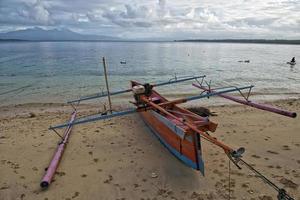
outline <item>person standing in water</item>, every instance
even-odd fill
[[[293,63],[297,62],[295,60],[295,58],[294,56],[290,62]]]

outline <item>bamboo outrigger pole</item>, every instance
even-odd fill
[[[112,106],[111,101],[109,88],[108,81],[106,66],[106,61],[104,56],[103,59],[103,65],[105,78],[107,93],[109,105],[109,110],[111,114],[112,112]]]

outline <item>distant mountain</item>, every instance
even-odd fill
[[[213,40],[201,39],[188,39],[184,40],[173,40],[176,42],[205,42],[222,43],[254,43],[271,44],[295,44],[299,45],[300,44],[300,40],[280,40],[274,39],[270,40],[262,39],[217,39]]]
[[[21,40],[42,41],[75,41],[73,40],[83,41],[96,40],[103,41],[120,40],[119,38],[115,37],[106,36],[94,35],[87,35],[81,34],[71,31],[67,29],[59,29],[45,30],[41,28],[30,28],[32,29],[28,29],[15,31],[4,33],[0,33],[0,40]]]

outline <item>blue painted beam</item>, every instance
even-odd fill
[[[71,125],[83,124],[84,123],[96,121],[101,120],[109,119],[114,117],[121,116],[134,113],[137,112],[137,109],[135,108],[131,109],[130,109],[123,111],[117,112],[111,113],[113,114],[104,115],[98,114],[85,117],[79,118],[74,121],[71,123],[66,123],[54,126],[50,126],[49,128],[50,130],[55,129],[57,129],[70,126]]]
[[[66,103],[74,103],[84,101],[98,98],[105,97],[108,95],[107,92],[104,92],[100,94],[90,95],[92,96],[81,97],[81,98],[69,101]],[[114,92],[111,92],[110,95],[115,95],[125,93],[132,91],[131,89],[127,89],[127,90],[118,91]]]
[[[152,85],[155,87],[162,86],[172,84],[186,81],[193,80],[200,78],[204,78],[206,76],[204,75],[202,76],[194,76],[186,78],[180,78],[170,81],[163,82],[155,84]],[[107,92],[102,92],[104,93],[101,93],[89,96],[79,98],[79,99],[72,100],[67,102],[68,103],[75,103],[83,101],[90,100],[98,98],[106,97],[108,95]],[[133,90],[131,89],[127,89],[125,90],[118,91],[112,92],[110,94],[111,96],[125,93],[130,92]]]
[[[201,76],[195,76],[184,78],[180,78],[173,80],[159,83],[155,84],[152,85],[155,87],[162,86],[172,84],[186,81],[193,80],[200,78],[204,78],[207,76],[203,75]]]
[[[195,96],[187,97],[186,100],[189,101],[195,100],[208,97],[212,96],[216,96],[221,94],[228,93],[232,92],[239,91],[252,88],[255,86],[251,85],[249,86],[241,87],[233,88],[225,90],[210,92],[208,93]]]

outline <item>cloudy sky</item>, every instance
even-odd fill
[[[118,0],[0,0],[0,32],[4,32],[38,26],[46,29],[59,28],[67,28],[74,31],[86,34],[93,34],[114,36],[131,39],[150,38],[164,38],[175,39],[198,38],[209,39],[232,38],[300,39],[300,0],[234,0],[230,1],[218,0],[192,0],[188,1],[178,0],[134,0],[130,1]]]

